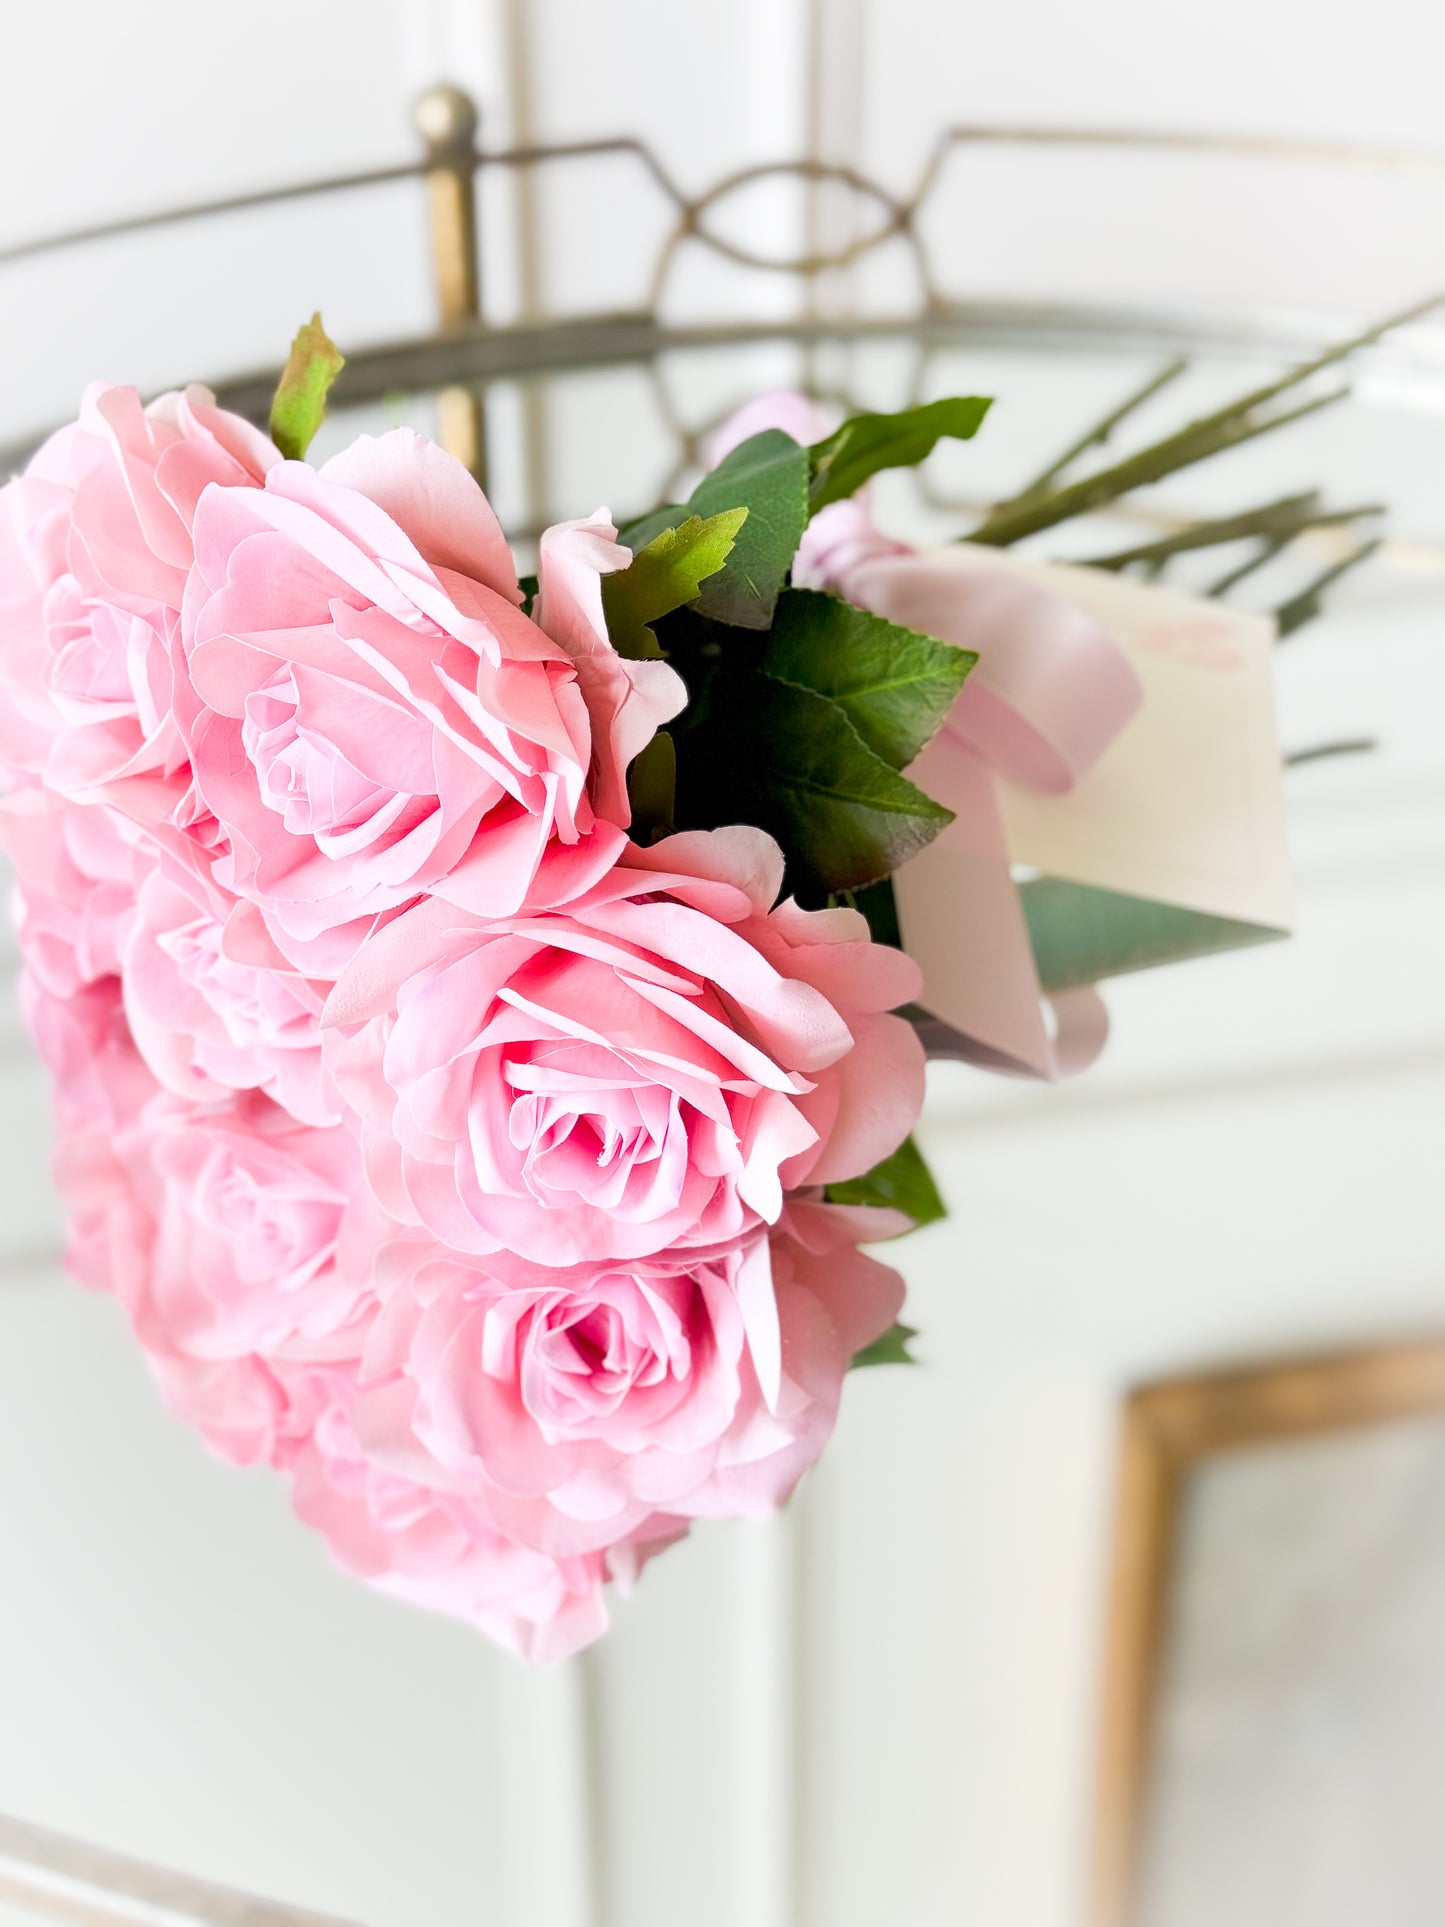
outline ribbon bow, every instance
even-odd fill
[[[916,552],[878,533],[856,501],[825,510],[809,531],[811,553],[798,558],[812,586],[825,587],[892,621],[977,651],[979,660],[945,721],[907,773],[927,792],[955,812],[955,821],[893,878],[901,932],[925,979],[924,1005],[942,1022],[930,1050],[1049,1078],[1072,1075],[1094,1061],[1107,1038],[1107,1012],[1093,986],[1043,994],[994,786],[998,777],[1053,795],[1066,794],[1098,761],[1143,703],[1142,687],[1126,656],[1093,617],[1037,582],[1014,573],[986,550],[960,545],[946,551]]]
[[[1040,583],[1013,571],[991,551],[964,544],[924,553],[881,533],[861,497],[827,506],[807,527],[794,567],[795,583],[832,591],[887,619],[977,651],[979,660],[944,723],[907,774],[955,814],[955,821],[893,877],[903,943],[925,974],[924,1004],[939,1022],[927,1040],[930,1051],[1055,1080],[1083,1070],[1107,1041],[1108,1013],[1092,985],[1044,995],[1010,858],[995,785],[999,777],[1054,795],[1066,794],[1092,768],[1142,705],[1143,689],[1126,655],[1092,616]],[[763,427],[779,427],[808,443],[827,433],[827,425],[806,397],[780,393],[750,402],[722,427],[707,452],[713,462]]]

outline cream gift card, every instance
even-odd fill
[[[1291,926],[1292,898],[1272,676],[1270,619],[1083,567],[1036,562],[965,547],[927,558],[960,577],[956,606],[949,598],[948,639],[988,652],[1016,646],[1012,627],[992,635],[975,629],[981,571],[1004,570],[1093,617],[1137,675],[1143,700],[1112,740],[1069,788],[1054,794],[1005,777],[946,724],[909,771],[916,781],[957,813],[955,824],[894,876],[902,937],[924,972],[926,1007],[983,1054],[1052,1078],[1082,1065],[1102,1041],[1101,1014],[1086,987],[1106,976],[1280,936]],[[899,581],[889,600],[909,592]],[[939,579],[930,582],[936,612]]]
[[[1065,795],[1046,795],[1001,778],[997,792],[1011,860],[1047,875],[1284,932],[1292,922],[1292,891],[1273,688],[1273,625],[1268,618],[1089,568],[1039,563],[1001,555],[999,565],[1027,574],[1094,617],[1127,656],[1144,690],[1142,707],[1096,764]]]

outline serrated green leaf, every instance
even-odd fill
[[[635,552],[645,546],[665,529],[675,527],[685,520],[691,511],[687,505],[662,505],[619,529],[618,541]]]
[[[325,334],[319,312],[297,332],[273,399],[270,416],[270,437],[286,459],[302,460],[325,414],[326,399],[332,383],[345,364],[345,358]]]
[[[909,1342],[918,1335],[916,1329],[898,1321],[877,1339],[853,1356],[850,1369],[859,1369],[878,1365],[895,1364],[912,1365],[918,1363],[908,1348]]]
[[[1020,895],[1042,987],[1049,992],[1089,985],[1114,976],[1279,939],[1287,933],[1276,928],[1195,912],[1184,908],[1056,878],[1032,878],[1020,885]]]
[[[524,614],[530,616],[539,592],[539,581],[536,575],[519,576],[518,583],[523,599],[521,605]]]
[[[859,1178],[827,1185],[825,1195],[829,1203],[889,1208],[906,1214],[917,1228],[945,1217],[947,1210],[927,1164],[911,1135],[889,1156]]]
[[[695,600],[704,582],[723,567],[749,512],[742,506],[704,518],[692,513],[678,525],[665,528],[634,553],[630,567],[602,578],[602,595],[609,637],[620,655],[637,660],[662,655],[650,624]]]
[[[874,474],[884,469],[913,466],[923,461],[941,438],[968,439],[974,435],[992,403],[988,397],[952,397],[892,414],[863,414],[848,419],[831,436],[809,448],[810,468],[808,507],[810,516],[830,503],[850,496]]]
[[[947,714],[977,657],[975,653],[892,623],[831,594],[791,588],[780,595],[763,664],[766,673],[826,695],[842,707],[868,746],[896,769],[905,768],[930,739]]]
[[[706,517],[743,506],[749,512],[723,568],[705,583],[697,604],[701,613],[713,620],[753,630],[767,629],[808,519],[809,453],[781,430],[766,430],[737,446],[694,490],[688,505],[690,512]]]
[[[633,760],[627,772],[627,785],[632,822],[629,830],[633,840],[645,846],[673,829],[675,817],[676,771],[676,753],[673,739],[667,730],[661,728]]]
[[[740,821],[761,827],[777,838],[787,860],[789,886],[806,902],[823,902],[831,892],[856,890],[887,875],[928,843],[953,819],[951,813],[907,780],[865,743],[842,708],[816,692],[757,673],[718,674],[708,685],[679,759],[679,828],[709,828]]]

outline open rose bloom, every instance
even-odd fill
[[[0,497],[1,838],[14,863],[27,1018],[56,1083],[57,1174],[72,1214],[71,1269],[122,1302],[171,1407],[231,1461],[274,1465],[342,1565],[390,1593],[462,1617],[533,1658],[566,1655],[606,1626],[605,1592],[702,1518],[762,1515],[781,1505],[829,1438],[849,1362],[896,1320],[902,1283],[859,1246],[903,1227],[894,1214],[828,1203],[827,1187],[861,1176],[901,1145],[922,1104],[922,1052],[897,1008],[918,995],[917,971],[849,909],[807,911],[781,897],[783,861],[770,837],[747,827],[632,840],[627,767],[687,699],[668,662],[619,657],[603,622],[603,578],[631,561],[604,514],[545,534],[531,614],[493,510],[464,468],[410,430],[362,440],[321,470],[290,459],[196,388],[143,407],[132,390],[100,387]]]

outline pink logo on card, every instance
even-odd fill
[[[1245,668],[1245,658],[1229,622],[1202,613],[1159,623],[1144,632],[1137,645],[1144,652],[1175,662],[1212,671],[1237,672]]]

